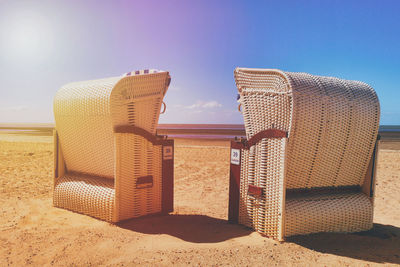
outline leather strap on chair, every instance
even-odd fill
[[[136,183],[136,188],[141,189],[145,188],[149,188],[153,187],[153,176],[151,175],[147,175],[149,176],[142,176],[137,178]]]
[[[143,137],[153,144],[154,145],[159,145],[163,144],[164,139],[162,137],[164,136],[160,136],[154,135],[142,128],[136,126],[128,125],[121,125],[123,126],[118,126],[114,127],[114,132],[117,133],[130,133],[138,135]]]
[[[245,140],[244,147],[245,149],[249,149],[252,146],[256,144],[261,140],[264,138],[287,138],[288,135],[286,131],[284,131],[276,129],[267,129],[256,134],[247,141],[247,143]]]
[[[256,186],[252,185],[248,185],[248,193],[253,196],[256,197],[260,197],[262,196],[263,188],[261,187]]]

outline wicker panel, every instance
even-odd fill
[[[68,170],[100,176],[112,178],[114,174],[113,132],[109,106],[109,101],[111,90],[121,77],[92,81],[73,83],[64,86],[57,92],[54,102],[54,109],[56,128],[59,135],[62,148],[66,164]]]
[[[115,192],[114,188],[114,184],[112,180],[101,177],[90,176],[81,174],[69,173],[60,178],[56,179],[54,188],[53,201],[54,206],[85,214],[107,221],[113,221],[114,201],[114,196]]]
[[[154,213],[161,212],[161,190],[162,186],[161,167],[161,146],[154,146],[143,137],[136,135],[122,133],[116,134],[117,156],[116,154],[117,161],[116,185],[116,189],[118,213],[118,220],[122,220],[149,214]],[[152,187],[142,188],[137,188],[137,178],[150,175],[153,177],[153,182]]]
[[[304,85],[305,76],[309,75],[298,73],[288,73],[293,82],[294,117],[307,116],[314,113],[321,114],[319,120],[306,120],[294,119],[291,134],[294,134],[288,148],[288,167],[287,188],[306,188],[330,186],[341,186],[362,184],[367,166],[372,154],[373,145],[376,138],[379,125],[379,103],[373,89],[362,83],[342,80],[336,78],[313,76],[316,85],[321,89],[317,90],[317,86],[313,87]],[[315,104],[316,98],[322,104]],[[364,106],[364,110],[360,110],[360,106]]]
[[[133,125],[144,129],[153,134],[155,134],[160,112],[162,101],[168,87],[169,81],[169,76],[168,72],[161,72],[152,74],[128,76],[117,83],[111,94],[111,113],[114,126],[123,125]]]
[[[372,226],[373,208],[371,201],[366,195],[361,193],[339,193],[320,195],[308,196],[306,195],[299,198],[288,198],[286,202],[285,236],[315,233],[318,232],[353,232],[369,230]]]
[[[249,150],[242,150],[242,166],[240,186],[239,219],[240,223],[252,228],[265,235],[277,239],[281,239],[282,227],[283,222],[282,220],[284,197],[284,154],[286,142],[286,138],[280,139],[264,139]],[[252,185],[263,188],[262,197],[256,197],[248,193],[248,185]]]
[[[247,138],[249,139],[255,134],[264,130],[272,128],[287,131],[289,130],[291,117],[291,95],[288,89],[288,84],[281,72],[267,71],[258,73],[254,73],[251,71],[241,72],[243,71],[235,71],[235,76],[239,92],[240,92],[240,102],[242,106]]]
[[[253,221],[254,216],[255,218],[254,209],[254,199],[248,196],[248,185],[255,183],[255,147],[253,147],[249,150],[241,150],[241,163],[240,186],[239,213],[238,222],[251,228],[254,228]]]
[[[345,180],[348,177],[358,177],[360,180],[354,180],[353,183],[362,185],[364,176],[371,157],[372,150],[376,141],[376,133],[378,132],[379,126],[380,108],[378,99],[373,89],[365,83],[354,81],[346,81],[346,86],[351,90],[353,99],[352,104],[352,108],[354,116],[351,122],[351,131],[349,135],[347,144],[340,170],[336,181],[336,185],[340,185],[345,184]],[[354,168],[354,166],[359,166],[358,168]]]

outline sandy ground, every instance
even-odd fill
[[[52,207],[51,194],[53,159],[52,137],[2,134],[0,140],[0,266],[50,265],[63,266],[130,266],[134,265],[155,266],[187,265],[218,266],[230,265],[237,266],[307,266],[311,265],[328,266],[362,266],[400,264],[400,143],[385,143],[380,149],[378,166],[374,226],[371,231],[354,234],[317,234],[293,238],[283,243],[264,238],[243,226],[227,224],[229,160],[229,142],[224,142],[176,140],[175,169],[175,212],[167,216],[153,216],[131,220],[115,225],[100,221],[93,218]]]

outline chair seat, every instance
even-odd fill
[[[372,227],[373,205],[368,196],[361,192],[337,192],[328,194],[304,194],[286,198],[285,236],[289,236],[322,232],[353,232],[369,230]]]
[[[69,173],[56,180],[56,183],[54,187],[54,206],[85,214],[108,221],[112,221],[114,205],[114,195],[115,197],[114,181],[110,179],[106,178],[73,173]]]

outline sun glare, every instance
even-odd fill
[[[46,57],[51,50],[52,46],[52,33],[50,25],[46,19],[46,18],[39,14],[32,12],[19,12],[2,18],[0,22],[0,28],[1,50],[4,57],[12,62],[15,61],[27,63],[30,61],[37,62]]]

